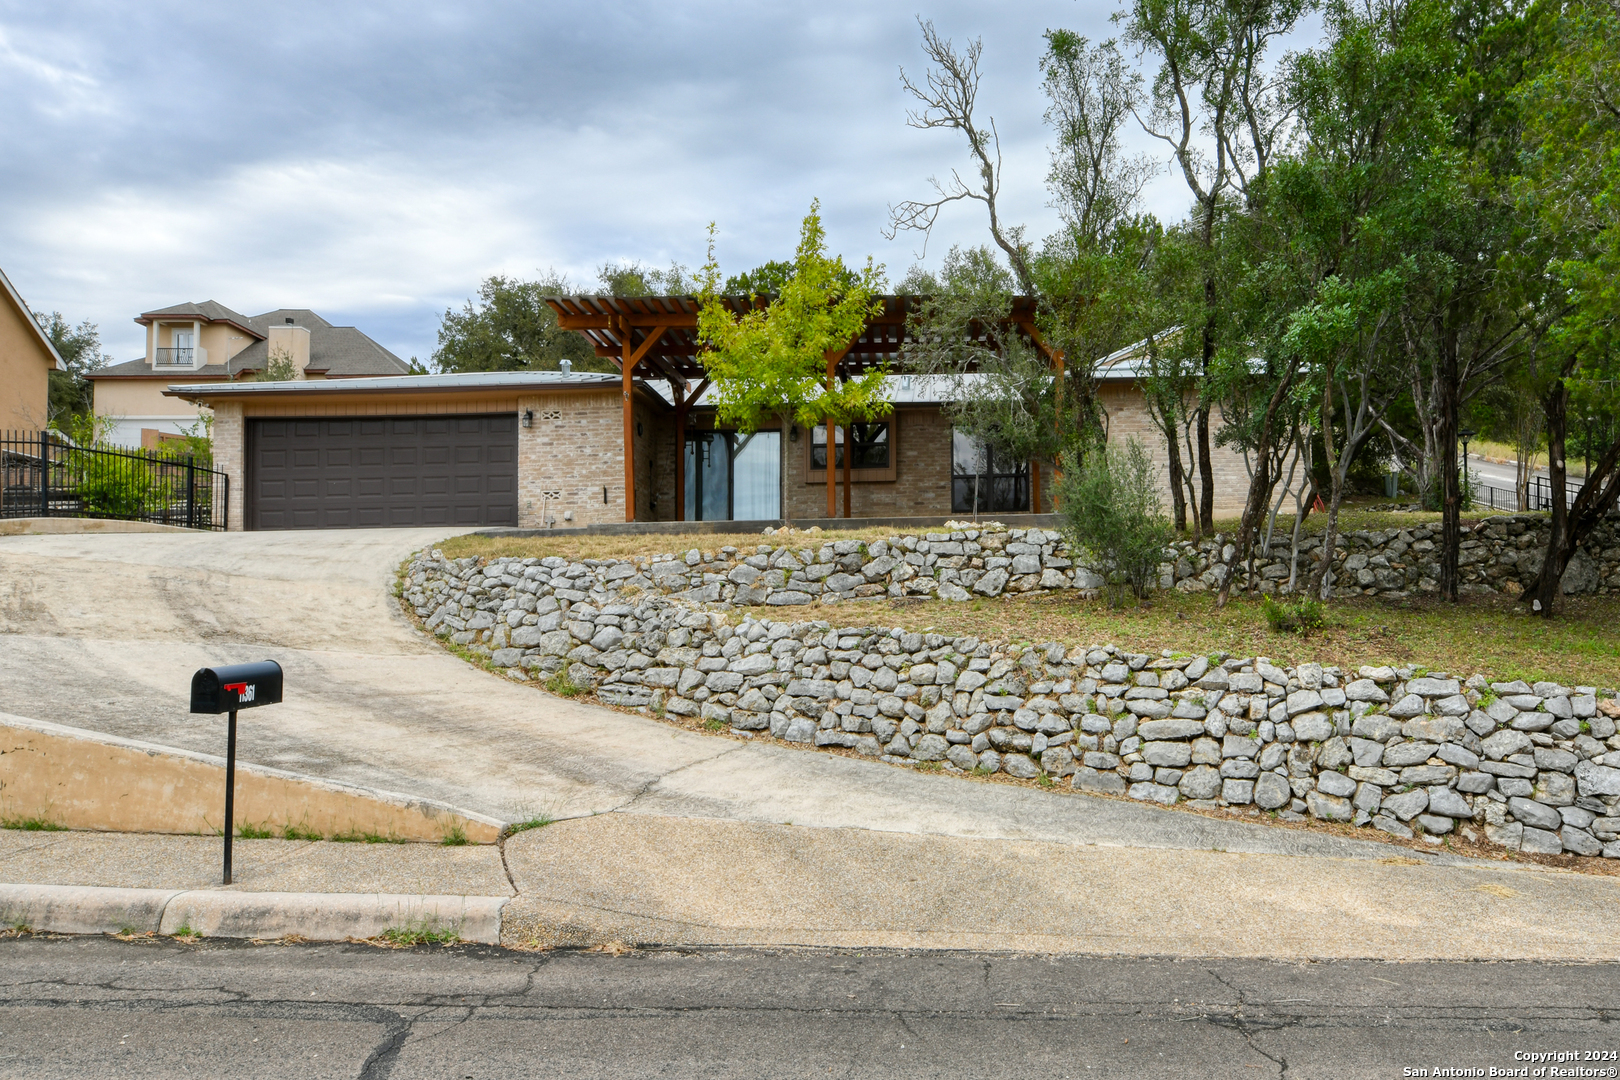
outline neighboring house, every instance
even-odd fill
[[[566,329],[604,328],[593,340],[599,356],[629,355],[628,375],[535,371],[267,382],[165,378],[167,399],[213,410],[215,464],[231,478],[230,529],[425,526],[573,527],[626,521],[723,520],[764,522],[816,519],[826,516],[826,438],[824,429],[775,424],[746,435],[717,425],[690,336],[696,319],[692,298],[581,298],[569,298],[561,314]],[[892,377],[890,415],[850,427],[850,517],[944,519],[974,514],[1011,521],[1015,515],[1053,510],[1052,465],[996,460],[951,425],[947,406],[952,380]],[[1110,440],[1140,437],[1162,463],[1166,450],[1145,408],[1138,372],[1128,352],[1105,359],[1099,372]],[[887,297],[888,320],[876,320],[842,360],[854,370],[892,357],[902,341],[904,297]],[[1248,486],[1241,455],[1216,447],[1216,513],[1225,517],[1241,509]],[[839,515],[843,514],[843,437],[835,437]],[[583,308],[618,306],[612,317]]]
[[[66,369],[66,365],[28,307],[4,273],[0,269],[0,431],[38,431],[44,429],[48,423],[49,371]]]
[[[177,305],[144,313],[134,320],[146,329],[147,346],[144,358],[102,368],[87,375],[94,385],[94,413],[112,420],[109,440],[119,445],[152,447],[195,426],[204,410],[188,401],[163,395],[170,383],[204,384],[240,381],[263,372],[274,356],[290,360],[299,380],[342,379],[406,374],[409,365],[354,327],[336,326],[308,309],[283,309],[246,317],[215,301]]]

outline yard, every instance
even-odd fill
[[[1236,596],[1221,610],[1210,593],[1159,592],[1145,605],[1110,608],[1105,601],[1058,593],[975,599],[962,604],[918,599],[872,601],[768,610],[768,617],[826,619],[845,624],[879,624],[998,639],[1117,645],[1134,649],[1266,656],[1284,665],[1310,660],[1352,668],[1365,664],[1409,664],[1464,677],[1477,671],[1495,680],[1548,680],[1571,685],[1620,686],[1620,597],[1569,598],[1551,622],[1530,616],[1522,606],[1504,597],[1470,597],[1455,605],[1425,598],[1391,601],[1359,597],[1336,600],[1326,606],[1326,627],[1305,637],[1271,631],[1258,601]],[[834,539],[876,540],[896,535],[890,526],[779,534],[652,534],[605,536],[564,532],[532,537],[460,536],[438,545],[447,557],[511,557],[620,558],[730,546],[745,550],[763,544],[813,547]],[[1437,521],[1440,515],[1349,509],[1342,515],[1341,530],[1402,528]],[[1317,532],[1325,523],[1325,514],[1309,515],[1306,527]],[[1279,517],[1277,535],[1286,536],[1293,522]],[[1236,522],[1217,522],[1218,529],[1230,532]]]

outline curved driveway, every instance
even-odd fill
[[[394,571],[404,557],[445,534],[417,529],[309,532],[21,536],[0,538],[0,711],[211,753],[223,753],[223,718],[188,716],[189,676],[200,666],[273,657],[286,669],[285,703],[242,714],[239,754],[245,760],[393,791],[427,796],[512,821],[543,814],[559,819],[610,811],[911,833],[1236,851],[1378,857],[1390,853],[1387,845],[1214,819],[1138,805],[929,774],[788,747],[701,735],[645,718],[561,699],[471,667],[443,650],[409,623],[390,594]]]

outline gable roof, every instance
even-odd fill
[[[258,337],[263,337],[262,331],[252,326],[252,320],[215,301],[210,300],[201,302],[188,302],[146,312],[136,317],[135,322],[145,325],[157,319],[192,320],[211,322],[225,322],[236,326]]]
[[[32,334],[51,359],[55,370],[66,371],[67,365],[36,318],[31,310],[2,270],[0,270],[0,282],[6,294],[22,315],[23,320],[28,326]]]

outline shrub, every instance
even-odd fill
[[[1069,455],[1058,489],[1061,511],[1065,521],[1064,531],[1073,546],[1092,553],[1109,583],[1111,601],[1119,603],[1126,587],[1137,600],[1144,599],[1157,583],[1158,569],[1174,533],[1159,496],[1156,465],[1141,444],[1133,438],[1126,443],[1093,450],[1080,468]]]
[[[1305,597],[1291,603],[1280,602],[1268,595],[1262,597],[1262,613],[1273,632],[1286,633],[1297,633],[1303,637],[1325,628],[1326,621],[1322,604],[1314,598]]]

